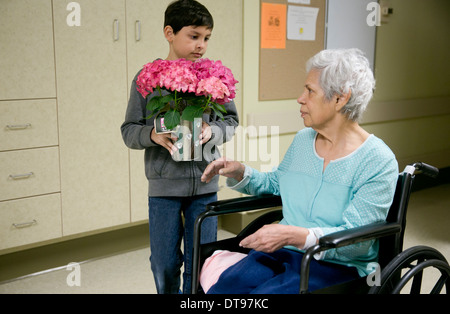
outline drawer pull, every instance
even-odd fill
[[[113,23],[113,39],[114,41],[118,41],[120,39],[119,36],[119,20],[117,19],[115,19]]]
[[[137,42],[141,40],[141,22],[140,20],[136,20],[135,23],[135,41]]]
[[[28,124],[11,125],[7,125],[6,128],[10,130],[25,130],[23,129],[31,128],[31,123],[26,123]]]
[[[28,179],[29,178],[35,174],[32,172],[29,173],[24,174],[10,175],[9,176],[10,178],[14,180]]]
[[[12,224],[15,228],[20,229],[30,227],[38,223],[36,222],[38,221],[34,220],[33,221],[25,223],[21,223],[17,224],[14,223]]]

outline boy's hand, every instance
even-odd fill
[[[172,133],[156,134],[156,133],[154,128],[151,133],[151,140],[157,144],[160,145],[168,150],[171,155],[173,155],[177,150],[176,145],[175,147],[174,142],[176,142],[177,138],[173,136],[173,134]]]
[[[157,144],[162,146],[168,150],[172,156],[177,150],[176,146],[173,144],[179,139],[171,133],[157,134],[153,128],[151,135],[151,140]],[[212,135],[212,129],[206,122],[202,122],[202,131],[200,135],[201,144],[205,144],[211,139]]]
[[[202,132],[200,135],[200,140],[201,140],[200,144],[204,144],[208,142],[211,139],[212,135],[212,131],[211,127],[207,123],[203,121],[202,124]]]

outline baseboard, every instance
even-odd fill
[[[69,263],[74,262],[80,263],[93,260],[148,247],[149,246],[148,225],[140,225],[122,229],[65,241],[3,255],[0,256],[0,282],[3,282],[53,269],[67,266]]]

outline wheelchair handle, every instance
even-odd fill
[[[435,178],[437,177],[439,173],[439,169],[435,167],[422,162],[418,162],[411,165],[406,166],[405,170],[404,171],[412,175],[413,175],[416,170],[421,172],[425,175],[430,177]]]

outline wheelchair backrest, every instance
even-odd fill
[[[379,250],[379,263],[381,267],[386,265],[403,250],[403,241],[406,224],[406,216],[409,199],[411,192],[414,176],[408,173],[404,172],[399,174],[393,201],[388,213],[386,220],[387,222],[400,224],[401,228],[400,234],[398,234],[380,239]]]

